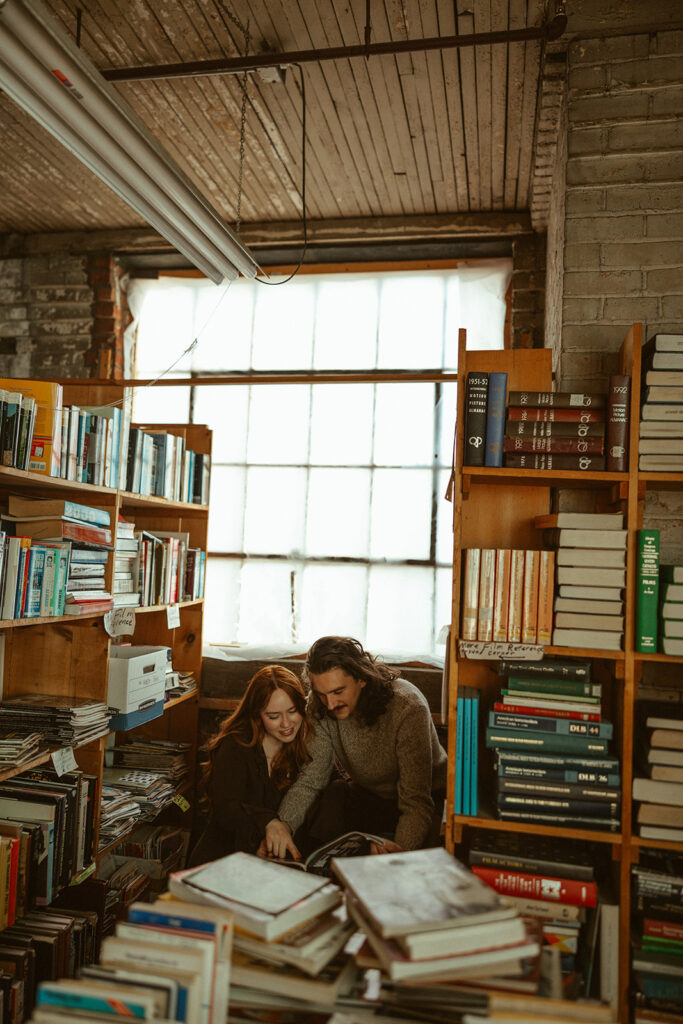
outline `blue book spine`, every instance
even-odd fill
[[[455,784],[454,813],[461,814],[462,810],[463,774],[464,768],[463,745],[464,719],[464,698],[460,689],[457,700],[456,750],[455,759]]]
[[[507,373],[494,372],[489,374],[486,427],[486,439],[485,466],[494,467],[501,467],[503,463],[503,442],[505,427],[507,384]]]
[[[471,709],[472,701],[470,695],[470,690],[467,686],[464,704],[464,761],[463,784],[463,815],[470,815],[471,769]]]
[[[26,579],[26,564],[30,548],[22,545],[20,552],[16,587],[15,604],[13,618],[17,619],[22,617],[22,610],[24,606],[25,587]]]
[[[27,584],[26,617],[40,617],[42,587],[46,549],[42,546],[32,546],[30,550],[29,571]]]
[[[212,936],[216,936],[216,926],[214,922],[199,918],[187,918],[178,916],[171,913],[162,913],[141,908],[130,908],[128,915],[128,922],[132,923],[191,932],[201,932]]]
[[[472,755],[471,782],[471,801],[470,814],[475,817],[478,813],[478,725],[479,715],[480,693],[478,689],[473,690],[471,713],[471,733]]]
[[[572,735],[598,737],[611,739],[613,735],[613,725],[609,722],[584,722],[572,719],[556,718],[549,716],[540,716],[526,715],[502,712],[489,712],[489,725],[498,728],[517,729],[535,732],[545,732],[568,736]]]
[[[109,526],[111,521],[110,513],[106,510],[83,505],[69,500],[65,500],[64,505],[64,517],[70,519],[94,525],[105,526]]]
[[[115,488],[118,484],[120,473],[122,429],[122,415],[120,407],[116,406],[113,410],[114,418],[114,440],[111,464],[110,481],[110,486]]]

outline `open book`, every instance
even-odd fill
[[[295,861],[289,858],[267,858],[273,862],[313,873],[324,875],[331,875],[330,863],[333,858],[342,857],[350,857],[370,854],[370,846],[372,842],[382,846],[385,840],[381,837],[368,833],[356,831],[351,831],[340,836],[313,851],[305,860]]]

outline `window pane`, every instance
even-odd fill
[[[370,556],[374,559],[428,559],[430,552],[432,471],[428,470],[378,470],[374,474],[372,495]]]
[[[189,421],[190,389],[182,386],[168,387],[160,383],[150,387],[142,387],[134,389],[132,418],[134,423],[185,423]]]
[[[249,387],[239,385],[235,386],[197,386],[194,390],[195,397],[193,419],[195,423],[207,424],[213,432],[212,443],[212,465],[223,462],[242,463],[246,461],[246,444],[249,397]]]
[[[337,385],[321,384],[313,387],[313,399],[311,429],[311,449],[310,460],[312,464],[357,466],[369,464],[371,460],[372,444],[373,384]]]
[[[380,384],[376,386],[376,398],[374,460],[377,465],[410,466],[431,466],[433,459],[434,429],[434,384]]]
[[[441,396],[439,401],[440,437],[438,448],[438,460],[440,465],[451,467],[453,462],[453,448],[457,407],[457,382],[441,384]]]
[[[315,369],[373,369],[376,364],[378,300],[378,284],[376,279],[365,279],[353,275],[335,279],[321,278],[318,288],[314,365]]]
[[[293,281],[282,287],[260,286],[255,310],[253,352],[252,361],[254,369],[301,369],[311,367],[312,359],[314,303],[314,283],[308,278]]]
[[[309,645],[322,635],[337,635],[359,637],[365,635],[365,623],[367,580],[368,569],[363,566],[314,564],[304,567],[299,630],[299,639]]]
[[[263,385],[251,387],[247,455],[249,463],[286,464],[306,463],[308,458],[310,387],[306,385]]]
[[[370,482],[370,470],[312,468],[310,472],[305,555],[322,557],[328,555],[339,557],[366,558],[368,553]]]
[[[444,283],[442,275],[427,272],[418,276],[399,274],[388,275],[382,279],[380,289],[380,309],[378,366],[389,368],[441,368],[443,344],[443,303]]]
[[[292,563],[283,562],[273,563],[253,558],[244,562],[241,579],[241,601],[238,639],[244,643],[292,643],[294,639],[292,617],[292,592],[294,585],[292,578],[295,569]]]
[[[228,552],[241,552],[245,550],[243,537],[244,521],[246,471],[245,467],[229,467],[213,465],[211,475],[211,489],[209,511],[208,546],[209,551]]]
[[[247,492],[245,514],[245,551],[250,554],[288,554],[302,551],[304,525],[306,470],[297,468],[261,467],[247,469]]]
[[[194,329],[199,341],[192,353],[192,368],[198,372],[245,370],[251,367],[251,345],[254,309],[255,285],[250,281],[238,280],[222,286],[211,285],[199,290]]]
[[[195,334],[194,317],[197,291],[194,286],[160,281],[156,282],[133,282],[129,296],[132,311],[138,317],[136,353],[136,376],[143,378],[153,378],[173,364],[174,375],[187,376],[191,365],[191,355],[187,352],[180,361],[174,363],[191,343]]]
[[[445,496],[451,473],[450,468],[446,470],[440,470],[438,478],[437,503],[437,538],[436,561],[442,565],[451,565],[453,556],[453,503],[446,500]]]
[[[433,570],[428,568],[383,566],[371,566],[370,571],[366,644],[370,651],[430,651],[432,647],[433,625],[433,603],[432,592]]]
[[[223,643],[236,640],[238,632],[237,621],[239,607],[241,562],[218,558],[209,558],[207,562],[205,600],[205,609],[203,623],[203,641],[209,643]]]

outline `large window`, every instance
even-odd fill
[[[458,327],[466,327],[471,348],[502,348],[509,261],[501,260],[449,270],[301,276],[275,289],[240,280],[223,289],[199,281],[135,281],[130,299],[137,318],[136,376],[153,379],[173,363],[196,336],[197,342],[166,377],[202,377],[239,372],[273,372],[273,383],[138,389],[134,417],[137,422],[195,422],[208,424],[214,433],[205,638],[214,642],[306,643],[328,632],[358,637],[372,650],[429,653],[435,651],[441,627],[450,620],[451,505],[443,500],[451,465],[456,396],[454,383],[401,380],[406,372],[456,369]],[[278,371],[334,371],[358,375],[376,370],[394,379],[385,382],[277,383]]]

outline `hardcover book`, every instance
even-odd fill
[[[657,652],[658,618],[659,558],[659,530],[638,530],[637,580],[636,603],[636,624],[635,647],[638,652]]]
[[[471,372],[467,376],[465,407],[464,442],[464,453],[463,462],[465,466],[483,466],[485,457],[488,384],[488,374]]]
[[[628,446],[630,398],[630,376],[619,374],[609,376],[608,392],[606,438],[607,460],[606,467],[608,471],[617,472],[626,472],[628,467]]]
[[[509,406],[533,408],[539,407],[581,409],[587,408],[598,409],[604,409],[606,405],[606,398],[604,394],[540,391],[511,391],[509,395]]]
[[[505,424],[507,377],[507,373],[493,372],[489,374],[486,423],[486,445],[484,465],[496,467],[502,466],[503,444],[503,439]]]

